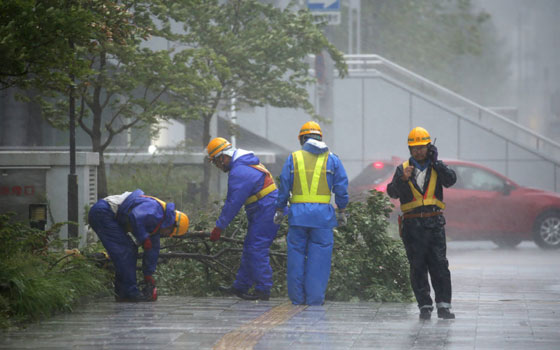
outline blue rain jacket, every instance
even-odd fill
[[[335,210],[330,203],[291,203],[289,211],[289,229],[287,237],[287,284],[289,297],[293,304],[321,305],[324,301],[325,294],[330,274],[333,239],[332,228],[337,225]],[[338,208],[344,209],[348,202],[348,195],[347,191],[348,181],[344,167],[337,156],[330,152],[327,162],[327,180],[329,188],[335,195],[335,202]],[[278,198],[276,202],[276,208],[283,208],[289,199],[294,180],[293,158],[291,154],[284,164],[280,179],[280,186]],[[320,141],[310,139],[303,146],[303,150],[316,154],[321,154],[328,151],[326,144]]]
[[[245,206],[245,210],[248,221],[248,230],[244,243],[244,247],[241,259],[241,263],[233,286],[239,290],[245,292],[254,285],[256,290],[269,292],[272,285],[272,271],[269,261],[269,248],[276,236],[279,226],[273,223],[273,218],[275,211],[275,206],[278,190],[274,190],[266,196],[255,202]],[[216,224],[220,229],[225,229],[237,214],[247,199],[261,190],[265,180],[265,174],[249,166],[260,164],[259,159],[251,152],[237,148],[233,155],[228,176],[228,188],[226,200]]]
[[[159,229],[155,232],[156,228],[167,228],[175,223],[175,204],[167,203],[165,212],[160,204],[154,199],[141,196],[145,193],[138,189],[130,194],[119,207],[116,217],[108,203],[104,200],[99,200],[89,211],[89,223],[92,227],[102,242],[114,264],[116,272],[115,291],[117,295],[124,298],[135,297],[140,294],[136,282],[136,267],[138,248],[126,232],[130,231],[140,245],[147,239],[152,240],[152,249],[144,251],[142,265],[143,275],[151,275],[155,272],[160,248],[160,240]]]
[[[335,210],[331,204],[319,203],[292,203],[289,208],[289,222],[290,226],[298,226],[320,228],[332,228],[337,226]],[[338,208],[342,209],[346,208],[349,198],[347,190],[348,184],[348,180],[347,175],[340,159],[334,154],[330,152],[327,162],[327,179],[328,185],[335,197],[335,202]],[[279,192],[276,207],[279,210],[285,207],[289,200],[294,180],[293,158],[291,154],[284,164],[280,177]],[[327,145],[323,142],[310,139],[303,146],[302,150],[317,154],[321,154],[328,151]]]

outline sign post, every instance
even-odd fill
[[[307,6],[309,10],[314,16],[321,17],[326,20],[328,25],[339,25],[341,21],[340,4],[341,0],[307,0]]]

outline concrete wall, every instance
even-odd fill
[[[407,136],[412,127],[421,126],[428,130],[438,146],[440,158],[460,159],[478,162],[503,174],[522,185],[560,192],[560,168],[552,162],[519,145],[523,140],[516,140],[515,129],[510,134],[512,138],[505,138],[493,132],[494,126],[490,125],[481,117],[481,122],[470,120],[461,116],[465,111],[445,105],[433,98],[427,97],[400,83],[378,74],[351,75],[344,79],[333,79],[333,116],[329,123],[320,122],[323,129],[324,138],[331,150],[341,158],[350,180],[359,174],[362,169],[375,160],[408,157]],[[300,149],[297,139],[299,128],[311,118],[301,110],[265,107],[238,112],[238,122],[241,126],[267,138],[271,141],[290,150]],[[311,101],[317,106],[316,88],[309,87]]]
[[[0,191],[1,201],[0,212],[13,210],[16,203],[18,219],[25,221],[27,214],[26,207],[38,201],[48,205],[47,228],[55,223],[67,221],[68,204],[67,206],[68,190],[67,180],[69,172],[69,152],[15,151],[0,152]],[[84,214],[86,205],[92,206],[97,200],[97,167],[99,163],[98,153],[78,152],[76,156],[76,170],[78,178],[78,198],[80,247],[86,243],[87,226],[84,220]],[[15,187],[28,188],[28,194],[18,195],[17,191],[11,191]],[[60,238],[65,239],[69,236],[66,224],[60,232]]]

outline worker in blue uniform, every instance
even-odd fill
[[[336,154],[330,153],[327,146],[322,140],[322,130],[316,122],[311,121],[303,124],[298,136],[302,149],[291,154],[285,162],[280,177],[279,190],[274,221],[280,223],[283,216],[283,208],[290,202],[288,217],[289,221],[289,229],[287,237],[287,284],[289,297],[293,304],[323,305],[330,272],[333,243],[333,228],[339,225],[345,225],[347,220],[345,211],[348,201],[348,179],[342,163]],[[335,196],[337,212],[330,203],[332,192]]]
[[[174,203],[166,203],[154,197],[144,195],[143,190],[137,190],[107,197],[98,201],[89,211],[89,223],[100,239],[115,267],[115,295],[116,301],[127,302],[153,301],[157,300],[157,289],[153,275],[156,269],[160,246],[160,236],[169,237],[182,236],[187,232],[189,224],[187,215],[175,209]],[[136,277],[136,268],[138,256],[138,246],[142,246],[144,251],[142,258],[142,269],[146,286],[141,292],[138,287]]]
[[[244,205],[248,221],[248,231],[245,238],[241,261],[235,280],[231,286],[219,287],[222,291],[247,300],[269,300],[272,283],[272,270],[269,259],[269,249],[276,236],[279,226],[272,221],[275,213],[275,203],[278,192],[272,175],[260,162],[253,152],[234,148],[228,140],[218,137],[211,140],[207,147],[208,156],[215,166],[228,174],[228,187],[226,200],[210,237],[213,242],[220,239],[222,233]],[[254,286],[254,295],[248,291]]]

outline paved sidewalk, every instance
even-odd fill
[[[125,304],[106,299],[87,304],[70,314],[60,315],[30,326],[24,331],[0,332],[0,349],[256,349],[333,349],[527,349],[560,349],[560,251],[543,251],[528,242],[513,250],[499,250],[489,243],[478,242],[474,243],[450,243],[449,256],[454,291],[453,310],[458,318],[454,320],[438,320],[435,313],[430,321],[420,321],[415,304],[385,303],[355,303],[327,302],[324,306],[303,308],[290,305],[286,299],[276,299],[266,302],[252,302],[229,298],[162,297],[155,303]]]

